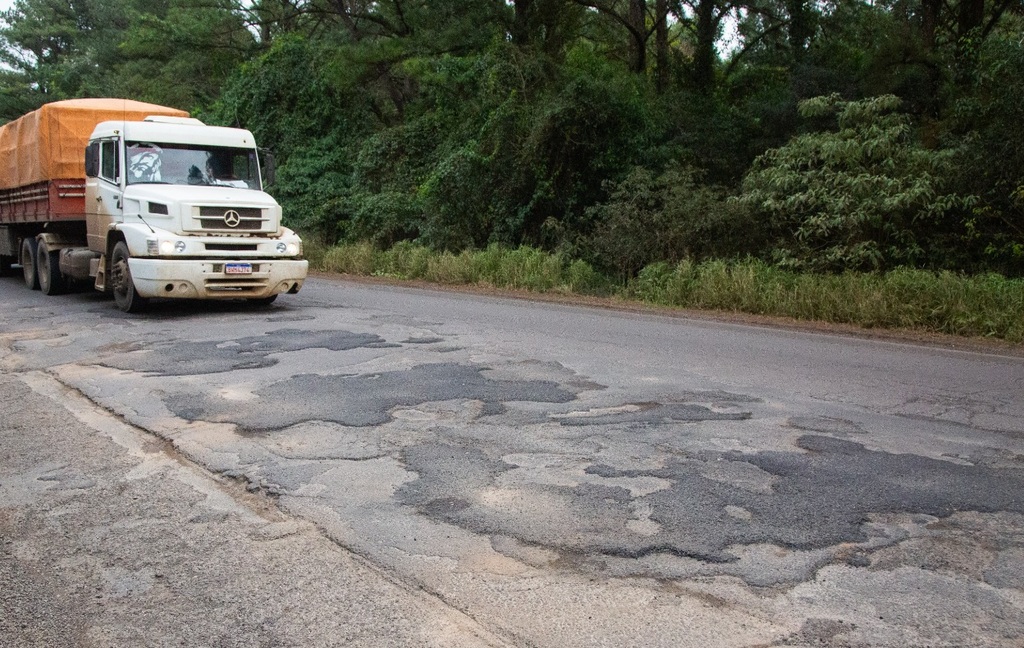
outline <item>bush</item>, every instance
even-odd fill
[[[384,191],[380,193],[367,195],[361,194],[352,197],[353,209],[348,234],[350,238],[368,241],[380,248],[387,248],[399,242],[417,238],[423,221],[423,205],[416,195],[391,191]]]
[[[761,155],[744,181],[740,203],[763,215],[773,230],[772,259],[784,267],[817,271],[870,270],[906,265],[940,266],[945,261],[945,249],[936,249],[929,235],[955,226],[976,199],[951,193],[949,179],[953,174],[951,153],[924,149],[913,141],[909,117],[897,112],[901,100],[891,95],[847,103],[834,95],[803,101],[799,107],[804,117],[821,120],[836,117],[835,129],[799,136],[784,146]]]
[[[609,196],[607,202],[588,209],[588,215],[595,223],[593,233],[582,242],[582,249],[605,269],[624,281],[634,277],[641,268],[658,261],[674,263],[684,258],[699,259],[715,256],[728,258],[756,252],[762,245],[762,230],[751,217],[751,212],[743,204],[727,200],[725,189],[701,184],[699,171],[689,167],[672,167],[660,175],[641,167],[636,167],[619,183],[605,183]]]
[[[969,234],[956,242],[962,246],[957,256],[964,259],[963,265],[975,269],[995,269],[1013,276],[1024,276],[1024,101],[1024,42],[1018,37],[992,36],[981,47],[978,69],[969,92],[955,103],[955,123],[949,138],[958,145],[958,184],[962,192],[980,195],[981,201],[971,212],[967,225]]]
[[[510,248],[524,244],[553,247],[559,242],[547,240],[543,224],[551,218],[575,229],[584,218],[584,210],[602,197],[602,181],[620,176],[628,167],[648,155],[659,128],[652,96],[643,79],[609,62],[586,43],[571,50],[564,64],[553,68],[507,44],[496,44],[486,51],[464,56],[447,55],[408,62],[403,69],[417,82],[418,97],[399,124],[384,128],[361,142],[352,177],[352,212],[358,221],[350,230],[350,241],[376,237],[378,223],[371,217],[379,208],[363,204],[381,192],[404,197],[402,206],[388,198],[385,237],[414,240],[440,250],[481,249],[495,242]]]

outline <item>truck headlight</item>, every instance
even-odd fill
[[[287,245],[283,242],[279,242],[276,244],[276,248],[277,252],[282,254],[286,253],[287,249]]]
[[[297,256],[301,254],[301,244],[297,243],[289,243],[287,246],[287,253],[291,256]]]
[[[175,253],[183,253],[186,249],[186,245],[185,241],[158,240],[150,239],[147,242],[147,252],[152,255],[158,254],[165,256]]]

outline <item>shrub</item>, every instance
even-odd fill
[[[595,221],[594,231],[582,244],[590,257],[624,281],[635,276],[641,268],[658,261],[674,263],[684,258],[700,259],[712,256],[729,257],[755,252],[761,245],[761,230],[751,218],[751,213],[743,204],[727,200],[725,189],[701,184],[698,170],[676,166],[657,176],[646,168],[636,167],[619,183],[605,183],[609,196],[607,201],[588,210],[588,216]]]
[[[1024,41],[1009,34],[991,36],[981,47],[979,65],[970,92],[955,103],[954,125],[949,138],[958,145],[958,184],[962,192],[978,194],[981,202],[972,210],[967,225],[968,235],[957,242],[963,245],[957,256],[966,259],[963,265],[977,269],[995,269],[1013,276],[1024,276],[1024,101]]]
[[[951,153],[924,149],[913,141],[909,117],[899,112],[900,99],[890,95],[849,102],[834,95],[802,101],[799,108],[804,118],[825,119],[836,117],[835,129],[798,136],[781,148],[771,150],[758,158],[744,181],[740,202],[764,216],[773,230],[774,244],[771,257],[784,267],[817,271],[868,270],[907,265],[942,264],[942,254],[932,248],[928,233],[949,227],[949,221],[958,221],[975,199],[950,193],[948,178],[953,174]]]

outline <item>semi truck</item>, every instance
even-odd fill
[[[280,293],[298,293],[309,270],[299,235],[282,225],[281,206],[263,190],[258,151],[252,134],[248,130],[207,125],[182,110],[124,99],[82,99],[53,102],[0,127],[0,274],[8,274],[19,263],[26,286],[52,296],[84,284],[112,295],[118,308],[128,313],[142,311],[151,299],[243,299],[269,305]]]

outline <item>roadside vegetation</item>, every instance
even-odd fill
[[[19,0],[0,16],[0,121],[17,117],[47,101],[84,96],[122,96],[184,108],[208,122],[247,127],[276,158],[275,180],[267,189],[282,203],[287,224],[326,244],[324,267],[442,281],[626,296],[656,303],[1020,339],[1021,280],[1024,274],[1024,10],[1020,0],[418,0],[89,0]]]
[[[643,268],[636,277],[624,282],[596,271],[588,262],[528,247],[511,249],[493,245],[481,251],[443,252],[404,242],[383,251],[369,243],[326,246],[313,243],[306,251],[314,268],[319,271],[424,281],[448,285],[468,285],[545,293],[595,296],[662,306],[756,314],[815,321],[999,339],[1014,343],[1024,343],[1024,280],[1005,278],[996,274],[969,276],[952,272],[899,268],[885,272],[846,272],[839,274],[794,272],[758,260],[655,263]]]

